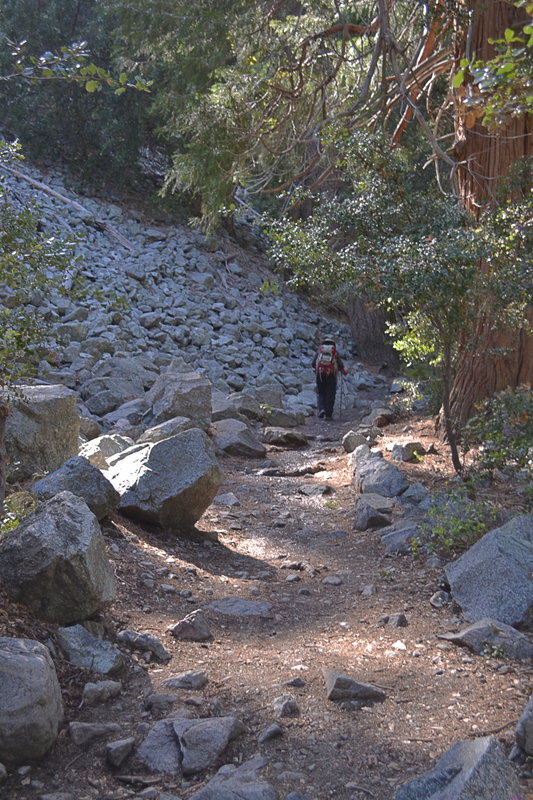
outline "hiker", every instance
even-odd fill
[[[316,376],[316,385],[318,400],[318,416],[327,420],[332,420],[337,386],[337,375],[339,371],[346,376],[347,371],[340,356],[337,351],[335,341],[331,338],[325,338],[319,347],[312,363]]]

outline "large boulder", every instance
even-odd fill
[[[116,595],[116,582],[113,570],[106,553],[105,543],[97,520],[83,499],[65,491],[42,504],[16,528],[0,538],[0,578],[11,599],[29,607],[36,615],[49,621],[64,624],[87,619],[113,601]]]
[[[20,386],[21,396],[14,400],[6,422],[6,446],[9,459],[11,463],[10,473],[13,478],[22,479],[30,477],[36,473],[46,473],[56,470],[69,458],[78,454],[80,424],[76,393],[61,385]]]
[[[522,713],[515,730],[516,740],[518,747],[529,757],[533,756],[533,695],[532,695]]]
[[[533,514],[524,514],[487,533],[459,558],[447,565],[445,571],[455,601],[461,606],[464,617],[472,622],[488,617],[515,627],[529,628],[533,623],[533,583],[531,579],[533,568]]]
[[[191,529],[216,496],[222,479],[213,445],[205,433],[198,428],[194,428],[154,444],[138,445],[123,453],[109,470],[108,477],[121,496],[119,510],[125,515],[177,531]]]
[[[56,471],[34,483],[32,487],[32,492],[38,500],[48,500],[63,491],[69,491],[84,499],[92,513],[100,520],[112,512],[118,504],[120,497],[118,493],[98,468],[92,465],[87,459],[80,456],[76,456],[68,460]]]
[[[176,417],[186,417],[192,420],[196,426],[205,430],[209,427],[211,420],[211,383],[206,377],[195,371],[187,371],[173,363],[168,368],[166,372],[159,376],[145,398],[151,409],[147,419],[150,425],[154,426]]]
[[[263,458],[266,453],[266,449],[262,443],[257,439],[249,428],[246,423],[236,419],[220,419],[212,425],[215,431],[214,440],[215,444],[218,449],[229,455],[240,456],[254,458]]]
[[[503,657],[512,659],[533,661],[533,644],[527,636],[510,626],[493,619],[482,619],[468,626],[457,633],[448,632],[439,635],[440,638],[458,645],[466,647],[478,654],[498,654]]]
[[[63,714],[62,696],[54,665],[47,647],[37,641],[2,637],[0,641],[0,761],[12,768],[42,758],[55,743]]]
[[[394,796],[394,800],[508,800],[519,793],[519,783],[517,773],[506,757],[497,739],[489,736],[478,739],[456,742],[439,760],[432,770],[399,787]]]
[[[353,452],[359,455],[355,457],[355,471],[354,480],[357,490],[362,493],[370,493],[379,494],[386,497],[396,497],[406,490],[409,485],[408,480],[398,468],[386,460],[379,454],[371,452],[366,453],[363,449],[366,445],[361,445]]]
[[[256,775],[257,770],[265,766],[267,762],[258,755],[251,760],[240,765],[228,764],[221,767],[212,779],[205,784],[191,796],[190,800],[279,800],[279,795],[272,785]]]

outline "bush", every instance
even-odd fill
[[[524,385],[514,389],[508,389],[497,393],[476,406],[476,413],[467,424],[464,433],[464,445],[466,451],[475,449],[474,458],[474,468],[492,477],[497,469],[512,475],[521,470],[533,471],[533,392],[530,386]]]
[[[497,511],[485,502],[480,500],[473,500],[468,497],[466,488],[461,487],[435,497],[428,513],[428,520],[420,526],[420,534],[411,542],[411,550],[416,557],[421,551],[456,556],[470,547],[497,523]]]

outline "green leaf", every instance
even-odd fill
[[[87,81],[85,85],[85,88],[87,92],[92,93],[96,91],[99,87],[99,85],[100,85],[98,81]]]
[[[453,78],[452,81],[452,86],[453,88],[457,88],[464,83],[464,69],[460,69]]]

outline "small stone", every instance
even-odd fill
[[[280,717],[293,716],[297,716],[300,712],[299,707],[294,698],[289,695],[284,695],[275,699],[272,704],[273,709]]]
[[[268,741],[275,738],[278,738],[283,735],[283,729],[278,723],[274,723],[261,732],[258,736],[258,741],[260,744]]]
[[[430,599],[430,603],[434,608],[438,609],[442,608],[450,602],[450,597],[449,593],[442,590],[434,593]]]
[[[117,681],[101,681],[94,683],[87,683],[84,687],[82,695],[82,703],[89,705],[107,702],[109,699],[117,697],[122,690],[122,684]]]
[[[91,723],[71,722],[69,725],[69,732],[72,739],[77,745],[82,746],[88,744],[94,740],[99,738],[103,738],[109,735],[118,733],[121,727],[116,723]]]
[[[388,619],[388,623],[393,627],[405,627],[409,624],[405,614],[401,613],[396,613],[391,615],[390,615]]]
[[[343,582],[341,578],[337,575],[329,575],[331,576],[327,576],[322,580],[322,584],[326,585],[337,586],[341,585]]]
[[[169,689],[184,689],[197,690],[201,689],[207,684],[208,680],[204,671],[200,670],[191,670],[168,678],[162,682],[162,686]]]
[[[111,765],[115,767],[120,767],[133,750],[135,745],[135,737],[130,737],[128,738],[109,743],[106,746],[106,758]]]
[[[207,641],[212,638],[205,616],[201,610],[196,610],[184,618],[173,625],[168,627],[167,631],[171,633],[176,639],[183,641]]]

